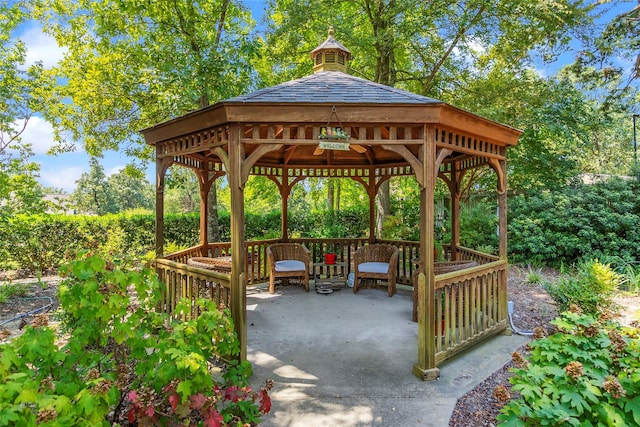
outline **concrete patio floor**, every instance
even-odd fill
[[[252,385],[258,388],[267,378],[274,381],[271,413],[263,418],[263,426],[291,427],[296,426],[447,426],[457,400],[510,360],[512,352],[530,340],[522,336],[496,336],[442,365],[439,381],[425,382],[414,376],[412,370],[417,360],[417,324],[411,321],[412,295],[410,289],[402,287],[391,299],[383,289],[364,289],[353,295],[352,288],[345,288],[328,295],[316,294],[313,284],[308,294],[299,286],[278,287],[273,295],[268,294],[266,285],[247,289],[248,358],[253,365]]]

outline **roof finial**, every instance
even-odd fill
[[[314,72],[327,71],[339,71],[345,73],[347,72],[347,61],[351,59],[351,52],[334,38],[334,28],[332,24],[328,31],[328,39],[310,53],[314,63]]]

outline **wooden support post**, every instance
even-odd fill
[[[377,187],[375,180],[375,175],[373,170],[371,168],[368,181],[367,192],[369,200],[369,234],[368,239],[370,244],[375,243],[376,239],[376,211],[375,200],[377,193],[376,191]]]
[[[432,172],[436,162],[436,150],[434,128],[428,124],[425,129],[425,140],[423,145],[421,158],[425,185],[421,188],[420,199],[420,210],[421,214],[420,227],[420,264],[423,269],[418,278],[419,287],[418,338],[418,361],[413,370],[414,375],[424,380],[433,380],[439,378],[439,371],[435,363],[435,326],[434,305],[435,282],[433,270],[434,259],[433,255],[434,239],[434,203],[435,181],[436,174]]]
[[[206,170],[200,170],[198,173],[200,200],[200,232],[199,241],[203,251],[202,256],[209,256],[208,251],[208,198],[210,186]],[[204,168],[206,169],[208,163],[204,163]]]
[[[240,346],[240,352],[239,359],[242,361],[246,360],[247,352],[246,299],[246,288],[243,281],[245,261],[244,236],[244,185],[241,174],[244,154],[240,140],[239,125],[232,125],[229,131],[229,164],[228,177],[231,194],[231,245],[232,263],[230,283],[231,287],[231,312]]]
[[[160,157],[161,144],[156,145],[156,217],[155,217],[156,258],[162,257],[164,253],[164,199],[165,177],[166,171],[168,167],[166,162]]]
[[[371,178],[369,184],[369,188],[366,190],[369,195],[369,243],[375,243],[376,239],[376,188],[375,184]]]
[[[499,219],[498,231],[499,233],[499,255],[501,259],[507,259],[507,197],[506,174],[506,160],[500,160],[500,168],[502,172],[498,177],[499,180],[498,185],[498,197]]]
[[[460,189],[460,177],[456,169],[457,163],[453,165],[453,169],[451,173],[451,184],[450,188],[451,206],[451,261],[456,261],[458,258],[457,250],[460,245],[460,196],[461,198]]]
[[[287,167],[283,167],[282,184],[280,188],[280,193],[282,202],[282,207],[281,234],[281,238],[282,242],[287,242],[289,237],[288,226],[288,200],[290,195],[291,189],[289,184],[289,180]]]

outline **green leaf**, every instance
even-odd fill
[[[187,380],[188,381],[181,381],[176,388],[177,393],[181,395],[181,401],[185,401],[188,397],[192,395],[192,386],[191,382]]]
[[[626,400],[624,407],[625,411],[630,412],[631,412],[633,418],[636,425],[640,425],[640,400],[636,395],[636,398]]]
[[[13,406],[15,407],[3,408],[0,411],[0,426],[17,426],[20,419],[19,413],[20,409],[19,407]]]
[[[620,409],[613,406],[606,402],[602,402],[598,407],[597,412],[601,415],[600,419],[606,422],[607,426],[618,426],[622,427],[627,425],[625,421],[624,414],[620,410]]]
[[[579,392],[569,392],[565,391],[561,393],[561,402],[569,403],[571,407],[576,409],[578,414],[582,414],[585,411],[589,410],[590,407],[583,397]]]
[[[83,389],[76,395],[75,399],[75,404],[81,412],[87,415],[91,415],[98,404],[96,397],[87,389]]]
[[[17,404],[24,403],[37,402],[38,398],[38,393],[37,388],[26,388],[23,386],[18,396],[16,397],[15,402]]]

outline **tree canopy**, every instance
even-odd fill
[[[117,213],[135,209],[152,209],[154,200],[153,189],[150,183],[144,178],[136,175],[123,169],[117,173],[107,177],[103,168],[95,157],[90,160],[90,172],[83,173],[77,183],[77,187],[71,196],[78,213],[102,215],[112,213]]]
[[[69,149],[71,143],[79,143],[90,155],[99,156],[108,149],[123,151],[144,160],[152,155],[138,132],[144,128],[235,95],[309,74],[313,65],[308,53],[325,39],[329,25],[335,26],[337,38],[352,51],[351,73],[368,79],[436,98],[525,131],[517,147],[509,152],[509,185],[512,190],[525,191],[564,185],[581,172],[629,174],[632,162],[630,113],[638,113],[638,17],[640,7],[627,1],[591,2],[580,0],[471,0],[467,1],[375,0],[336,1],[320,0],[266,0],[264,20],[258,28],[245,1],[228,0],[120,1],[115,0],[32,0],[0,4],[0,74],[0,154],[11,141],[20,144],[19,133],[33,113],[41,114],[54,126],[59,152]],[[40,64],[25,65],[25,44],[13,35],[21,22],[36,18],[66,51],[63,60],[51,70],[44,70]],[[292,196],[310,198],[300,205],[331,209],[358,207],[357,188],[348,183],[325,180],[310,183]],[[278,196],[272,187],[255,179],[252,197],[263,200],[253,206],[268,210]],[[553,75],[544,75],[538,67],[571,54],[577,48],[575,61]],[[390,186],[389,206],[404,206],[403,184]],[[495,184],[481,173],[471,176],[477,182],[468,189],[482,189]],[[8,163],[4,161],[0,179],[8,182]],[[179,203],[189,203],[183,192]],[[31,177],[37,176],[37,169],[30,168]]]

